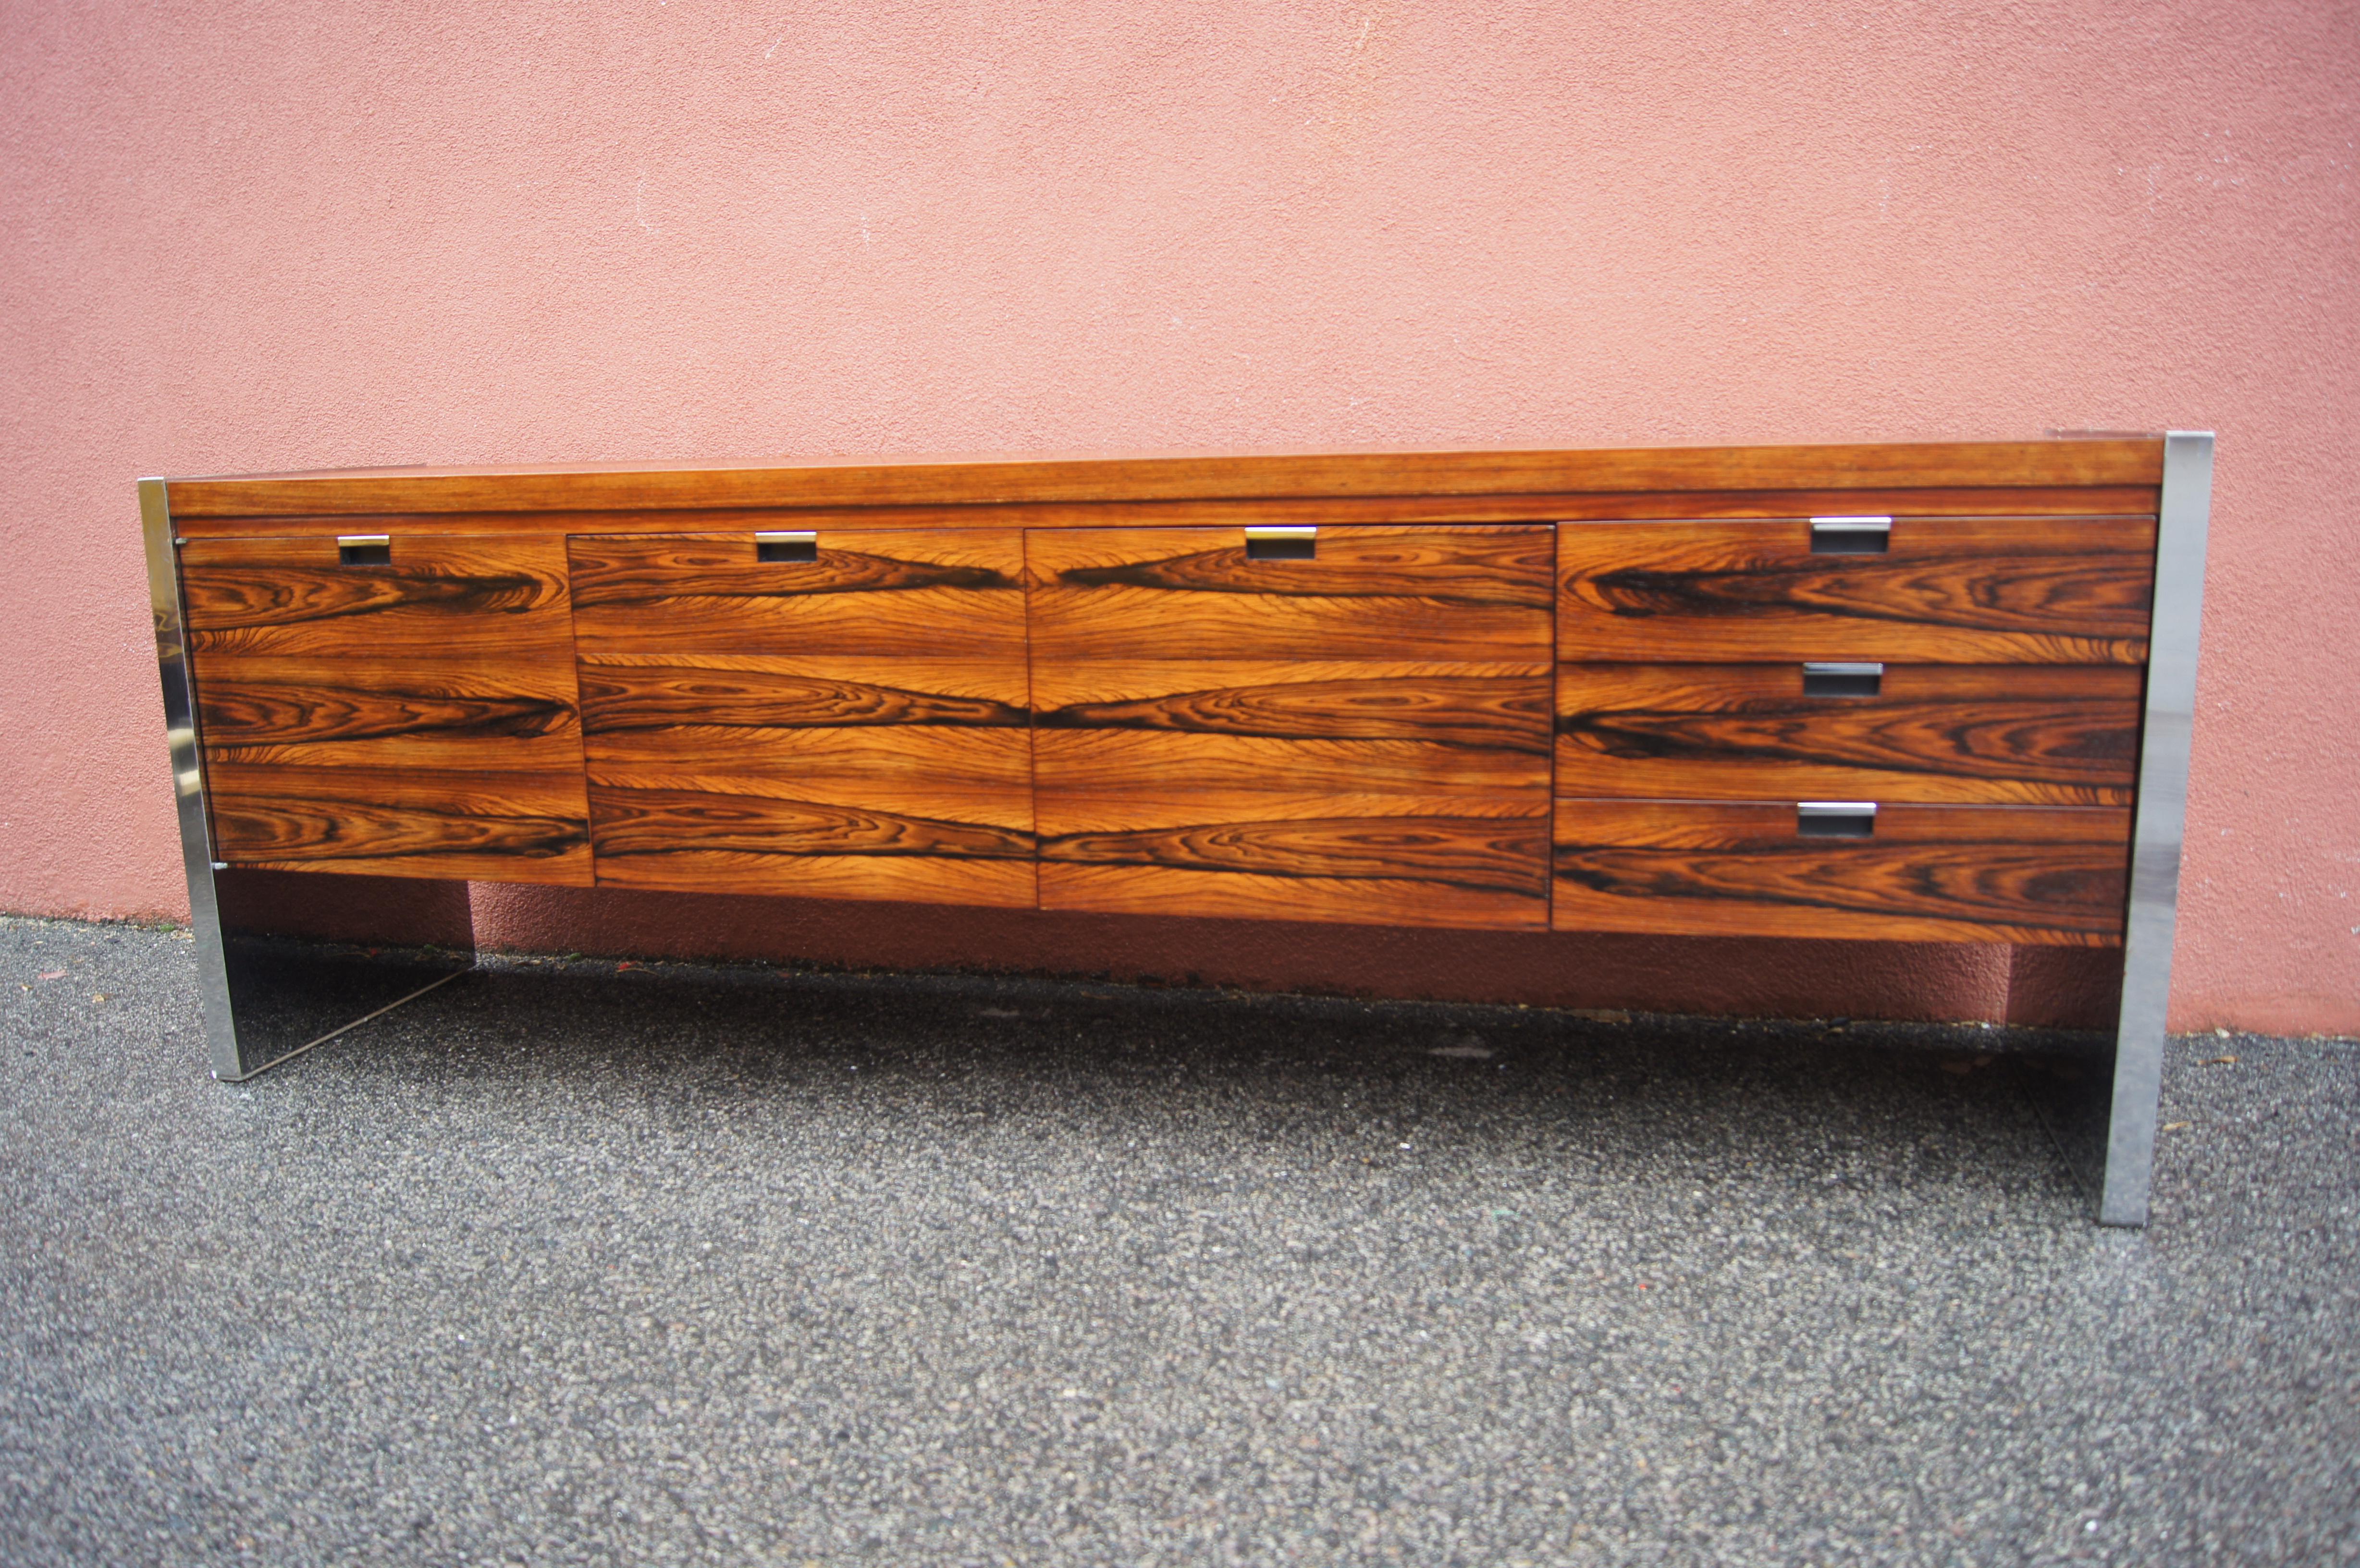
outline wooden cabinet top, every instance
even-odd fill
[[[2158,436],[2020,441],[1235,454],[1057,455],[792,459],[730,464],[647,463],[521,467],[366,469],[169,480],[169,505],[175,519],[327,518],[340,517],[803,508],[924,507],[1157,502],[1309,501],[1399,496],[1518,497],[1755,493],[1837,495],[1898,491],[2117,490],[2156,486],[2161,480],[2164,440]]]

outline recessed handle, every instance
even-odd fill
[[[1873,836],[1878,806],[1873,802],[1846,802],[1820,801],[1797,803],[1797,836],[1830,838],[1865,839]]]
[[[1817,554],[1853,555],[1886,553],[1889,549],[1892,522],[1891,517],[1815,517],[1810,519],[1811,553]]]
[[[762,531],[755,533],[757,562],[814,562],[817,558],[816,532],[808,530],[791,531]]]
[[[1803,688],[1806,698],[1872,698],[1880,695],[1884,664],[1877,662],[1846,662],[1806,661],[1803,666]]]
[[[390,565],[390,537],[380,535],[337,536],[340,563],[347,566]]]
[[[1244,530],[1247,558],[1251,561],[1316,560],[1317,529],[1316,526],[1249,526]]]

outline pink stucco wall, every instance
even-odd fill
[[[879,4],[787,6],[661,0],[611,5],[5,0],[0,18],[0,909],[118,916],[182,910],[130,480],[139,474],[409,463],[731,458],[783,453],[2019,437],[2052,427],[2212,427],[2222,439],[2174,1023],[2360,1031],[2360,14],[2351,4]],[[563,906],[510,902],[516,931],[562,931]],[[1866,982],[1912,1007],[1909,965]]]

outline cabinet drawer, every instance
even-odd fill
[[[346,549],[334,538],[191,539],[181,549],[181,576],[216,854],[234,865],[430,877],[587,884],[590,866],[563,548],[554,538],[399,535]]]
[[[1027,537],[1033,654],[1043,662],[1111,659],[1546,660],[1549,658],[1552,528],[1543,526],[1321,527],[1306,541],[1313,554],[1260,557],[1244,527],[1033,530]]]
[[[1021,532],[1014,530],[825,529],[767,541],[754,532],[575,537],[569,541],[576,590],[576,636],[597,882],[636,887],[1032,907],[1035,894]]]
[[[1338,527],[1257,540],[1243,528],[1036,530],[1027,534],[1042,907],[1048,909],[1530,930],[1546,927],[1551,526]]]
[[[577,633],[601,656],[668,655],[684,648],[765,657],[781,653],[1022,662],[1025,646],[1022,533],[1013,529],[827,529],[775,537],[751,531],[571,537],[569,540]]]
[[[1819,668],[1803,664],[1670,665],[1590,663],[1560,665],[1556,675],[1556,791],[1568,797],[1861,799],[1931,803],[2130,804],[2135,780],[2143,681],[2136,667],[1877,665]]]
[[[1814,836],[1794,803],[1559,800],[1554,808],[1553,928],[1677,934],[1868,938],[2104,946],[2119,944],[2124,919],[2131,813],[2119,808],[1889,805],[1877,808],[1869,836]]]
[[[1884,529],[1815,526],[1813,519],[1579,523],[1559,524],[1557,653],[1563,660],[1740,661],[1838,659],[1969,663],[2139,664],[2146,659],[2155,526],[2152,517],[1902,518]]]
[[[1086,661],[1060,665],[1043,660],[1033,671],[1034,749],[1043,908],[1539,930],[1546,926],[1548,667],[1324,661]]]

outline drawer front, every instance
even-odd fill
[[[639,887],[1027,907],[1035,903],[1022,539],[1017,530],[826,530],[766,547],[755,533],[575,537],[569,540],[576,593],[575,625],[598,883]]]
[[[216,853],[233,865],[443,878],[587,884],[590,864],[563,546],[554,539],[512,536],[445,537],[394,534],[384,546],[342,550],[336,538],[191,539],[181,549],[181,572]]]
[[[1814,670],[1803,664],[1668,665],[1590,663],[1559,665],[1556,683],[1556,790],[1563,796],[1741,800],[1866,799],[1906,802],[2128,805],[2135,783],[2143,676],[2136,666],[1890,666]]]
[[[1842,659],[1958,663],[2143,664],[2147,655],[2155,526],[2151,517],[1916,518],[1891,518],[1888,531],[1815,527],[1811,519],[1583,523],[1559,525],[1557,657],[1568,661],[1745,662]]]
[[[1324,527],[1266,550],[1238,528],[1035,530],[1027,535],[1042,907],[1050,909],[1528,930],[1546,926],[1551,528],[1539,526],[1465,528]]]
[[[1550,657],[1551,528],[1528,526],[1321,527],[1309,557],[1259,558],[1244,527],[1033,530],[1028,537],[1032,643],[1036,659],[1051,665],[1108,659],[1545,661]]]
[[[1547,666],[1239,660],[1035,662],[1035,760],[1043,908],[1534,930],[1546,925]]]
[[[1553,925],[1557,930],[1710,935],[1823,937],[2109,946],[2121,942],[2131,813],[2117,808],[1889,805],[1878,808],[1868,836],[1815,836],[1794,804],[1559,800],[1554,822]]]

